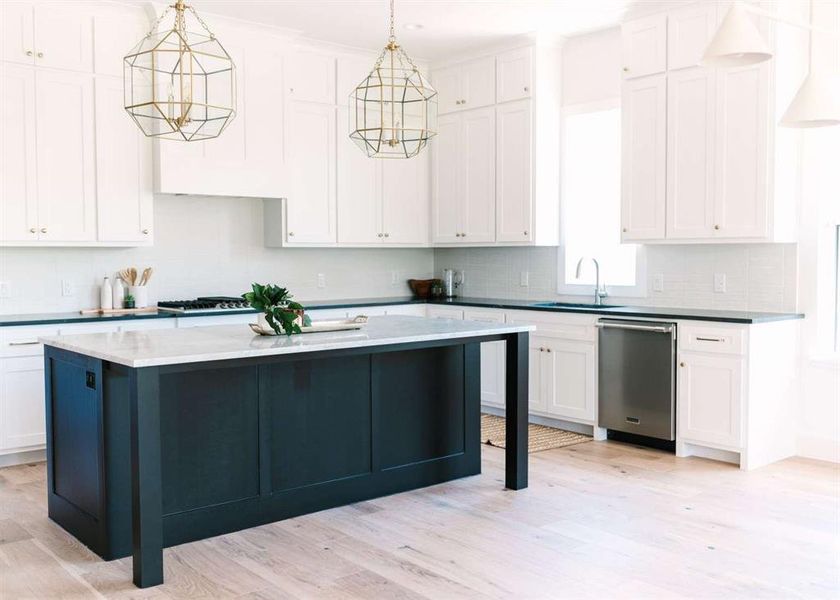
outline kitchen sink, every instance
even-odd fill
[[[597,310],[619,308],[621,308],[621,305],[597,305],[589,303],[575,303],[553,302],[542,302],[533,304],[530,306],[537,307],[557,308],[568,309]]]

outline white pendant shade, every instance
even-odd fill
[[[840,75],[828,73],[811,72],[803,82],[779,123],[783,127],[802,128],[809,128],[831,126],[840,124]]]
[[[735,2],[729,10],[713,38],[706,49],[702,61],[702,65],[710,67],[727,68],[751,65],[769,60],[772,56],[770,49],[747,12],[739,2]]]

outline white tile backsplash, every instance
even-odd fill
[[[662,306],[781,312],[795,312],[797,303],[796,244],[739,244],[701,245],[651,245],[646,247],[647,261],[647,298],[611,297],[608,302]],[[558,250],[553,247],[533,248],[456,248],[435,250],[435,271],[439,276],[444,267],[465,271],[465,283],[460,291],[463,296],[580,301],[584,296],[557,295],[557,272]],[[720,294],[714,291],[714,273],[726,274],[726,291]],[[653,290],[653,279],[656,274],[662,274],[664,286],[661,292]],[[520,286],[520,271],[529,271],[529,287]]]
[[[144,248],[0,248],[0,280],[9,284],[10,298],[0,298],[0,314],[72,311],[99,306],[98,287],[105,275],[112,276],[119,268],[152,266],[155,272],[149,288],[150,302],[165,299],[186,299],[204,295],[236,295],[248,290],[253,281],[278,283],[290,288],[297,298],[307,300],[408,295],[407,279],[431,277],[433,269],[433,251],[429,249],[331,249],[267,248],[263,246],[262,201],[257,199],[161,196],[155,199],[155,245]],[[71,281],[73,296],[61,296],[61,280]],[[317,288],[317,273],[325,274],[326,288]],[[397,271],[397,284],[392,284],[392,271]]]

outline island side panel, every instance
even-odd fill
[[[519,490],[527,487],[528,483],[528,371],[529,351],[528,346],[529,336],[526,332],[506,335],[506,412],[505,485],[508,489]]]

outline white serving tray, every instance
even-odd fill
[[[360,315],[351,319],[314,321],[308,326],[301,326],[301,334],[310,333],[356,330],[360,329],[367,324],[368,316]],[[261,328],[258,323],[249,323],[250,328],[259,335],[268,336],[274,336],[278,335],[274,330]]]

